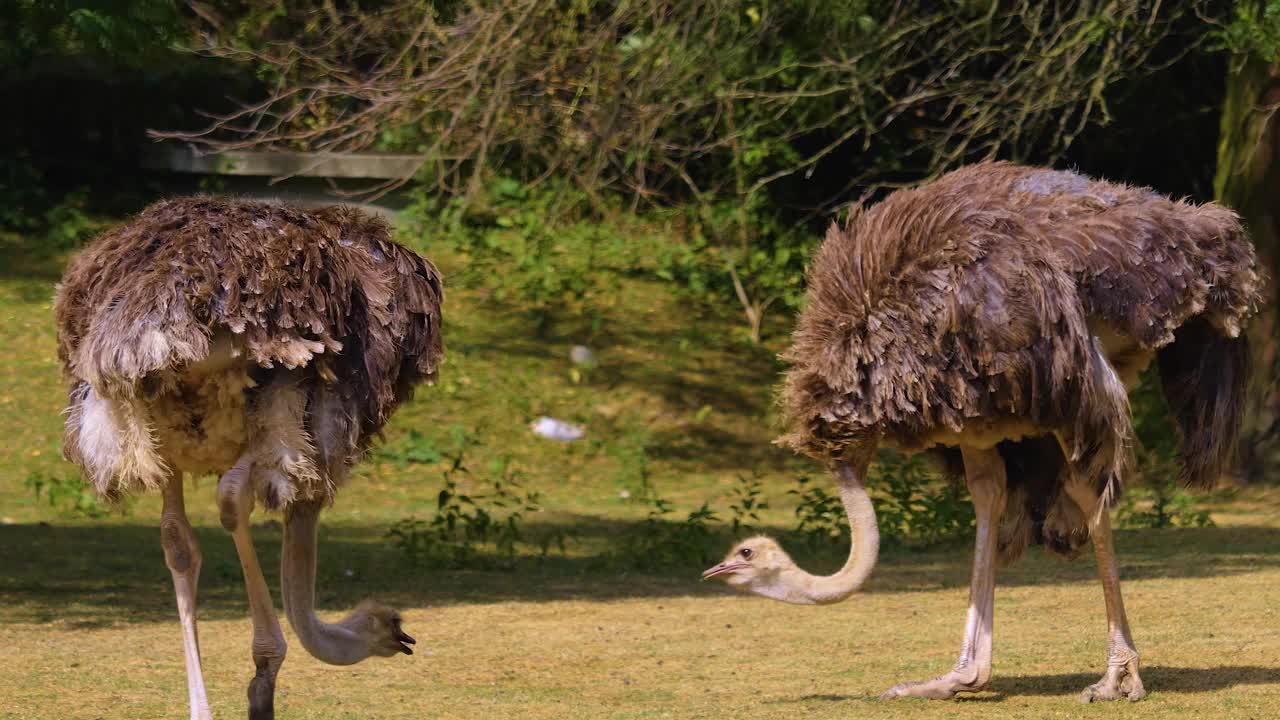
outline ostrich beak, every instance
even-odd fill
[[[726,561],[709,568],[702,573],[702,579],[707,580],[716,577],[733,573],[746,567],[745,563],[738,561]]]
[[[395,622],[393,626],[393,639],[400,643],[400,651],[407,655],[413,655],[413,650],[407,646],[416,644],[415,639],[404,632],[401,628],[399,622]]]

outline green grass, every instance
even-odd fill
[[[1280,683],[1280,491],[1258,489],[1217,494],[1208,504],[1219,527],[1118,532],[1125,593],[1151,696],[1139,705],[1080,707],[1074,697],[1103,671],[1105,634],[1103,602],[1088,559],[1070,565],[1035,552],[1001,575],[996,598],[996,676],[989,691],[953,703],[877,702],[876,695],[897,681],[933,676],[954,661],[965,610],[969,550],[958,543],[926,551],[886,550],[868,591],[837,607],[801,608],[731,595],[720,586],[698,583],[696,566],[647,575],[600,563],[599,557],[646,515],[646,507],[618,496],[635,485],[642,457],[653,486],[684,514],[707,501],[723,515],[738,475],[759,474],[772,506],[763,521],[776,529],[790,527],[793,478],[818,469],[769,445],[780,333],[763,349],[742,343],[738,317],[699,309],[651,282],[623,281],[600,329],[563,317],[537,338],[525,313],[473,291],[451,287],[447,305],[448,360],[437,388],[423,388],[387,430],[387,449],[371,456],[323,519],[318,604],[333,616],[368,594],[405,608],[407,629],[419,638],[419,654],[341,669],[308,658],[286,626],[291,649],[280,678],[277,708],[281,718],[589,717],[614,718],[947,717],[1270,717]],[[184,716],[186,695],[176,614],[158,542],[158,497],[144,497],[105,519],[75,518],[36,500],[24,484],[29,474],[72,475],[59,453],[62,399],[50,303],[61,259],[23,257],[12,238],[0,240],[0,588],[0,718],[143,718]],[[483,443],[471,455],[474,470],[506,455],[527,486],[542,493],[544,510],[525,519],[529,540],[566,528],[576,532],[566,551],[540,561],[530,546],[514,571],[428,570],[409,567],[383,536],[396,519],[432,512],[443,465],[405,461],[410,428],[442,446],[454,424],[476,434]],[[206,560],[201,581],[201,641],[210,696],[218,717],[243,716],[245,686],[252,673],[246,605],[233,546],[215,519],[212,482],[204,478],[187,497]],[[586,424],[587,440],[563,445],[533,437],[526,424],[542,413]],[[281,532],[274,518],[260,514],[254,536],[273,587]],[[578,383],[570,377],[569,347],[587,338],[602,364]],[[834,548],[805,559],[819,571],[840,564]]]

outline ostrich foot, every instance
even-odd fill
[[[980,676],[975,669],[955,669],[932,680],[898,683],[880,696],[883,701],[906,697],[930,699],[948,699],[961,692],[978,692],[984,688],[988,678]]]
[[[1140,677],[1138,656],[1134,654],[1129,658],[1112,660],[1100,681],[1084,689],[1080,696],[1080,701],[1087,704],[1097,701],[1108,701],[1123,698],[1135,702],[1144,698],[1147,694]]]

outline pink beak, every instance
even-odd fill
[[[702,573],[702,579],[705,580],[733,573],[746,567],[746,563],[738,561],[726,561],[709,568]]]

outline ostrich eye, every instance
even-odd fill
[[[749,548],[742,548],[738,553],[745,559],[749,559],[753,556],[753,551]]]

